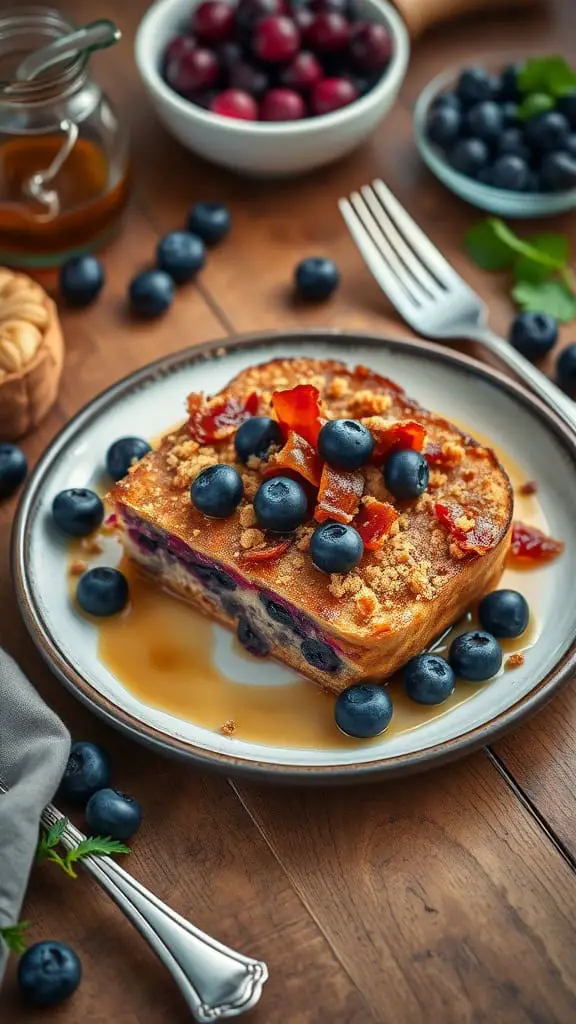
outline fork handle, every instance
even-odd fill
[[[467,332],[468,338],[478,342],[486,347],[519,376],[539,397],[571,430],[576,431],[576,407],[574,402],[564,394],[556,384],[523,356],[508,342],[487,328],[482,328],[475,332]]]

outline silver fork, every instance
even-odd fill
[[[371,186],[366,186],[339,201],[339,208],[351,234],[368,267],[378,283],[402,317],[417,333],[435,339],[455,340],[459,338],[476,341],[492,352],[521,378],[572,430],[576,430],[576,412],[574,404],[560,389],[507,342],[488,327],[486,305],[456,272],[381,180],[375,180]]]
[[[97,855],[83,858],[81,863],[118,906],[140,933],[174,978],[196,1020],[204,1024],[239,1015],[254,1006],[259,1000],[268,972],[266,964],[238,953],[205,934],[176,913],[138,882],[110,857]],[[60,841],[68,849],[74,848],[86,837],[69,821]],[[41,814],[42,824],[47,828],[66,816],[51,804]],[[0,779],[0,794],[8,791]]]

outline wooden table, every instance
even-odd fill
[[[271,979],[250,1019],[256,1024],[373,1024],[431,1024],[487,1021],[548,1023],[576,1021],[576,781],[576,695],[568,687],[540,715],[494,747],[430,774],[370,787],[323,791],[281,789],[209,776],[153,754],[101,725],[64,690],[42,663],[19,618],[9,579],[8,544],[13,501],[0,510],[0,640],[17,658],[77,737],[101,741],[112,753],[119,785],[143,803],[146,817],[130,860],[130,870],[176,909],[228,944],[267,960]],[[550,3],[545,14],[480,18],[432,31],[416,46],[400,99],[373,139],[345,162],[296,182],[246,182],[206,165],[179,147],[159,126],[145,98],[130,53],[135,27],[147,4],[141,0],[59,0],[81,22],[112,16],[124,31],[124,44],[97,59],[97,73],[121,108],[133,132],[134,192],[122,235],[105,256],[108,284],[99,302],[86,313],[64,313],[67,360],[58,406],[25,445],[32,462],[76,409],[107,385],[157,356],[207,338],[267,327],[328,324],[406,334],[360,260],[336,211],[336,199],[376,174],[383,176],[440,247],[490,303],[493,326],[505,332],[512,312],[501,281],[472,267],[462,253],[461,237],[476,214],[433,181],[416,156],[411,131],[411,109],[421,85],[442,67],[487,52],[529,48],[575,56],[576,6],[572,0]],[[22,916],[31,920],[30,939],[55,938],[69,942],[81,954],[85,976],[74,998],[45,1017],[59,1024],[184,1024],[190,1017],[174,985],[138,936],[85,876],[74,883],[49,866],[35,868]],[[231,207],[235,225],[229,240],[213,253],[198,283],[182,289],[168,315],[154,324],[132,325],[125,316],[125,285],[165,231],[182,224],[187,207],[200,198],[221,199]],[[343,272],[343,285],[330,305],[304,310],[292,304],[289,291],[293,267],[305,254],[333,255]],[[3,994],[4,1021],[40,1020],[24,1011],[16,995],[12,966]],[[560,222],[576,241],[575,216]],[[563,330],[563,341],[576,340],[575,327]]]

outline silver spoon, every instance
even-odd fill
[[[27,82],[37,77],[40,73],[57,63],[77,56],[81,53],[88,53],[114,45],[121,37],[121,32],[113,22],[107,19],[99,19],[65,36],[59,37],[40,49],[28,55],[18,66],[15,73],[16,82]]]

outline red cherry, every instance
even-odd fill
[[[349,42],[350,28],[349,23],[341,14],[331,12],[317,14],[305,35],[306,41],[312,49],[322,53],[332,53],[337,52],[345,48]]]
[[[311,96],[311,108],[314,114],[321,115],[332,112],[348,105],[358,98],[358,92],[349,80],[342,78],[325,78],[316,84],[313,88]]]
[[[173,38],[167,45],[164,56],[165,66],[167,67],[171,62],[180,58],[184,52],[194,50],[197,44],[192,36],[184,35],[180,35]]]
[[[224,117],[253,121],[257,120],[258,114],[258,110],[256,102],[252,96],[245,92],[235,89],[228,89],[216,96],[210,106],[211,111]]]
[[[294,91],[289,89],[278,88],[270,90],[264,97],[260,107],[260,118],[264,121],[290,121],[299,119],[305,116],[306,110],[302,97]]]
[[[303,39],[306,39],[306,34],[314,20],[314,15],[307,7],[300,7],[291,12],[290,16],[297,26]]]
[[[267,17],[284,13],[285,7],[284,0],[240,0],[236,9],[235,16],[236,24],[241,34],[245,36],[251,34],[257,22],[262,19]]]
[[[374,71],[383,69],[389,62],[392,52],[392,39],[387,29],[384,25],[376,23],[362,23],[353,26],[349,49],[351,59],[358,68],[365,71]]]
[[[231,86],[235,89],[246,92],[254,96],[258,97],[264,94],[269,88],[270,84],[268,75],[262,70],[253,66],[246,62],[239,62],[230,68],[229,75],[229,81]]]
[[[300,51],[286,67],[282,71],[280,78],[283,86],[300,91],[305,91],[313,87],[316,82],[320,81],[324,73],[322,67],[316,57],[311,53],[307,51]]]
[[[256,26],[252,44],[254,51],[259,58],[270,63],[276,63],[290,60],[297,53],[300,43],[299,32],[295,24],[291,19],[284,16],[274,16],[265,18],[259,22]]]
[[[211,50],[200,48],[196,48],[191,51],[187,50],[177,59],[170,62],[167,68],[166,77],[170,85],[178,92],[185,95],[200,90],[208,88],[214,84],[218,76],[219,70],[217,58]]]
[[[193,30],[201,41],[210,43],[225,40],[233,34],[234,22],[234,10],[230,5],[222,0],[204,0],[193,12],[191,21]]]

